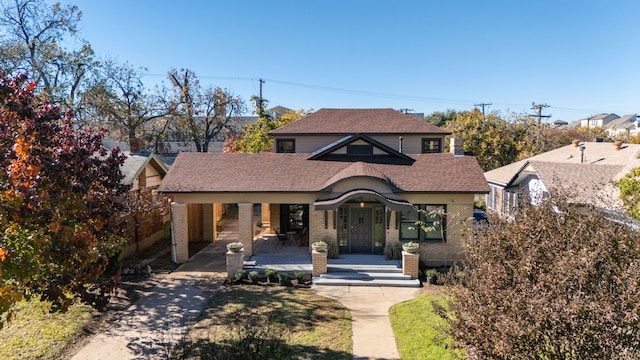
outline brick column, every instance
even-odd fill
[[[188,244],[189,240],[188,223],[188,212],[187,205],[183,203],[175,203],[171,203],[171,215],[172,237],[172,258],[175,263],[185,263],[189,258],[189,249]]]
[[[312,249],[312,276],[316,277],[322,274],[327,273],[327,251],[319,252]]]
[[[261,208],[261,213],[262,229],[263,231],[267,231],[272,234],[271,220],[270,213],[270,204],[268,203],[262,203]]]
[[[238,229],[239,241],[242,242],[247,256],[253,256],[253,225],[252,221],[253,213],[253,203],[238,203],[238,224],[239,228]]]
[[[405,251],[402,251],[402,266],[404,275],[409,275],[414,279],[419,277],[419,257],[420,257],[419,253],[409,253]]]
[[[244,259],[245,255],[244,251],[240,251],[235,253],[227,250],[226,257],[226,261],[227,275],[228,279],[234,279],[235,275],[238,271],[243,269]]]

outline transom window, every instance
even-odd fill
[[[422,153],[440,153],[441,151],[442,145],[441,139],[433,138],[423,138],[422,141]]]
[[[350,155],[373,155],[373,146],[369,144],[352,144],[347,146],[347,154]]]
[[[295,153],[295,139],[276,139],[276,152],[279,153]]]
[[[446,241],[446,225],[445,221],[446,205],[432,205],[421,204],[414,205],[415,209],[401,212],[400,231],[400,237],[402,240],[409,241],[442,242]],[[424,224],[424,229],[419,225]]]

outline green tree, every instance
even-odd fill
[[[231,131],[245,109],[245,105],[242,99],[221,88],[202,88],[194,72],[187,69],[176,70],[172,69],[168,74],[174,91],[173,97],[165,102],[172,103],[172,124],[175,130],[185,133],[195,145],[198,152],[207,152],[209,143],[217,137],[222,135],[227,131]]]
[[[123,177],[120,169],[125,157],[115,149],[109,153],[100,145],[104,134],[89,131],[77,132],[69,112],[62,114],[59,107],[48,102],[38,103],[34,94],[35,83],[26,82],[26,74],[15,78],[3,77],[0,81],[0,154],[0,221],[0,312],[4,312],[19,298],[37,296],[53,302],[55,308],[65,310],[77,298],[98,308],[105,306],[111,293],[118,284],[118,277],[102,278],[111,256],[119,251],[123,242],[119,213],[125,209],[124,200],[128,188],[120,183]]]
[[[449,321],[453,338],[477,358],[498,359],[635,359],[640,357],[640,285],[640,244],[637,231],[627,226],[608,221],[597,208],[570,205],[567,200],[570,196],[557,196],[552,200],[548,199],[538,207],[522,202],[516,220],[490,218],[490,226],[472,233],[465,246],[466,260],[463,267],[453,270],[454,278],[450,308],[451,313],[441,312]]]
[[[302,110],[294,111],[292,110],[285,113],[280,118],[274,119],[262,109],[258,108],[258,118],[256,123],[243,126],[243,133],[230,139],[226,145],[227,152],[233,152],[256,153],[266,151],[272,151],[273,147],[273,139],[269,134],[269,132],[287,124],[298,120],[308,112]],[[266,101],[262,100],[263,108]]]
[[[620,197],[626,210],[627,210],[631,217],[640,220],[640,167],[634,168],[621,179],[617,183],[620,190]]]
[[[447,109],[446,112],[440,112],[436,111],[430,114],[425,116],[425,121],[433,124],[437,126],[444,127],[450,122],[455,120],[457,116],[462,113],[456,111],[452,109]]]
[[[446,129],[451,131],[453,137],[461,137],[464,141],[464,150],[473,153],[476,157],[481,167],[486,171],[512,163],[517,159],[518,153],[518,149],[517,134],[514,130],[513,126],[499,117],[497,113],[493,112],[489,114],[484,118],[482,114],[477,108],[471,111],[458,114],[454,120],[447,123]]]

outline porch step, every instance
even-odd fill
[[[419,279],[413,279],[408,275],[402,274],[402,270],[395,266],[385,265],[370,266],[364,265],[360,266],[354,265],[342,265],[340,266],[332,265],[328,267],[328,272],[312,279],[313,285],[344,286],[378,286],[401,287],[421,287]]]

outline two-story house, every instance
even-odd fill
[[[451,151],[445,151],[445,138],[450,132],[392,109],[321,109],[273,131],[274,152],[254,154],[224,154],[180,153],[159,189],[173,198],[172,211],[174,257],[179,263],[188,260],[188,241],[215,238],[214,203],[238,203],[239,235],[248,256],[253,254],[253,204],[262,204],[262,226],[267,230],[298,233],[308,237],[308,244],[318,240],[336,240],[342,253],[381,254],[386,244],[411,240],[421,242],[421,260],[427,263],[444,264],[461,259],[462,228],[467,226],[464,220],[472,217],[474,195],[490,191],[474,156],[464,155],[461,139],[452,139]],[[422,231],[414,224],[418,220],[437,225],[432,231]],[[442,218],[431,218],[426,214],[431,210],[441,210],[446,216]],[[189,227],[203,230],[195,234]]]

